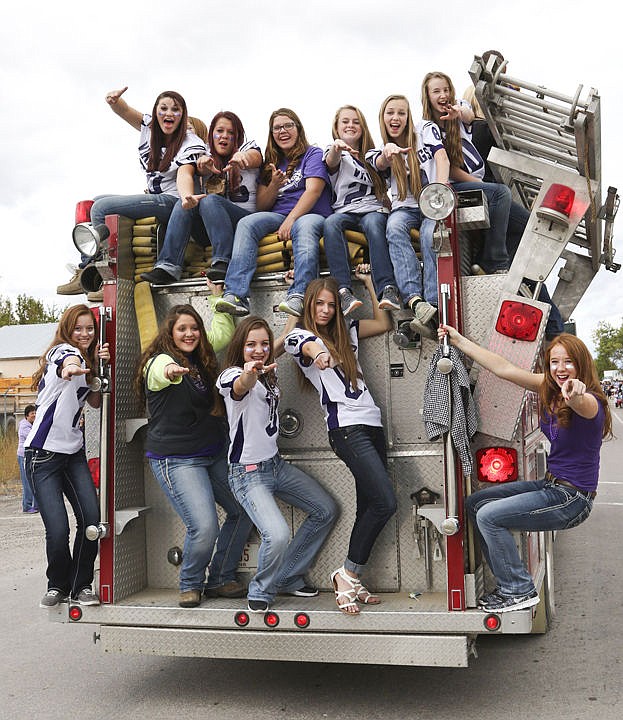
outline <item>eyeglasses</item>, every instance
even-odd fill
[[[277,134],[284,130],[289,131],[295,128],[295,122],[287,122],[280,125],[276,125],[272,127],[272,133]]]

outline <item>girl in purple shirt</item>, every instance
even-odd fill
[[[497,587],[479,600],[479,604],[486,612],[504,612],[531,607],[540,601],[530,573],[521,561],[512,530],[547,531],[567,529],[577,526],[589,516],[596,493],[601,443],[612,432],[611,417],[608,401],[601,388],[593,360],[585,344],[576,336],[564,333],[556,337],[545,352],[544,372],[534,373],[516,366],[504,358],[470,341],[449,325],[442,325],[438,332],[440,338],[448,335],[450,342],[465,354],[496,375],[530,391],[538,392],[541,410],[541,427],[552,444],[545,479],[533,481],[519,481],[486,487],[466,498],[466,508],[474,526],[485,558],[497,580]]]

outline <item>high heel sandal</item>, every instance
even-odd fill
[[[333,585],[336,598],[336,603],[341,612],[348,615],[355,615],[360,612],[356,601],[357,597],[357,589],[358,579],[352,577],[347,574],[342,566],[331,573],[331,580]],[[349,590],[338,590],[337,576],[349,585]]]
[[[377,596],[373,594],[364,586],[362,584],[358,578],[355,588],[356,592],[355,598],[357,602],[364,604],[377,605],[381,603],[381,599]]]

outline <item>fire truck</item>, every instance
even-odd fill
[[[155,481],[144,458],[145,415],[132,386],[140,352],[152,336],[159,320],[173,304],[190,303],[210,322],[209,290],[201,274],[209,252],[190,243],[185,276],[173,285],[158,287],[140,281],[140,273],[153,265],[161,232],[154,221],[109,216],[103,229],[79,223],[73,237],[83,249],[85,236],[96,261],[83,278],[86,290],[103,289],[103,304],[98,307],[100,339],[111,343],[111,363],[101,368],[103,400],[101,411],[87,415],[87,452],[100,458],[101,524],[87,528],[87,535],[101,541],[97,585],[101,606],[62,605],[49,610],[51,620],[98,626],[93,638],[105,651],[177,656],[466,667],[480,635],[544,633],[555,610],[553,532],[516,533],[516,541],[541,596],[537,607],[501,614],[480,611],[476,600],[492,583],[464,513],[464,498],[483,483],[539,478],[544,473],[547,446],[539,427],[536,396],[499,379],[483,369],[467,368],[479,421],[471,446],[473,469],[467,476],[449,431],[431,441],[423,418],[428,372],[439,372],[449,389],[453,365],[449,350],[437,344],[410,331],[408,311],[395,314],[395,332],[362,341],[359,358],[370,390],[382,412],[388,451],[388,465],[399,508],[376,542],[365,579],[383,601],[350,618],[337,609],[328,575],[341,564],[355,515],[355,489],[351,474],[329,448],[323,416],[315,394],[300,393],[294,363],[287,357],[279,359],[280,405],[280,452],[321,482],[340,505],[341,516],[308,576],[322,590],[318,598],[279,597],[266,614],[249,614],[245,599],[205,599],[199,608],[178,608],[178,573],[185,529]],[[433,184],[421,199],[423,212],[436,221],[440,315],[468,336],[528,370],[540,363],[550,305],[535,299],[546,280],[566,321],[601,267],[616,272],[611,231],[619,200],[614,187],[602,198],[600,156],[600,99],[596,89],[565,95],[508,75],[505,63],[476,56],[469,73],[496,144],[487,158],[498,178],[512,189],[514,201],[530,210],[530,217],[508,274],[471,275],[476,233],[489,222],[482,193],[455,194],[447,187]],[[279,336],[288,317],[277,309],[286,288],[282,272],[289,267],[290,249],[271,235],[261,243],[251,300],[251,312],[268,319]],[[252,535],[240,563],[240,576],[247,581],[254,572],[259,539]],[[353,265],[365,257],[365,237],[349,235]],[[281,506],[294,534],[303,518],[296,508]],[[355,280],[355,293],[369,306],[367,294]],[[79,220],[88,221],[88,209],[79,204]]]

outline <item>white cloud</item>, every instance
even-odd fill
[[[502,0],[428,4],[399,0],[387,5],[371,0],[344,5],[324,0],[287,4],[261,0],[234,0],[226,4],[204,3],[180,6],[158,0],[147,4],[116,0],[99,5],[70,0],[54,5],[37,1],[5,8],[0,36],[0,59],[3,69],[3,160],[0,166],[0,218],[4,250],[0,281],[0,294],[13,296],[22,291],[58,305],[67,299],[54,294],[56,285],[68,279],[64,264],[77,259],[70,239],[75,202],[102,193],[133,193],[142,190],[143,180],[136,157],[137,134],[112,114],[103,99],[107,90],[128,85],[127,100],[136,108],[148,112],[161,89],[177,89],[186,97],[191,113],[208,121],[216,111],[227,107],[240,115],[250,136],[265,145],[269,112],[280,106],[291,106],[300,114],[310,140],[323,146],[328,141],[334,109],[347,101],[361,106],[378,140],[377,115],[381,100],[392,91],[408,94],[417,115],[421,77],[430,69],[442,69],[452,76],[459,92],[469,84],[468,70],[475,53],[499,47],[510,61],[510,72],[571,95],[579,83],[600,88],[602,99],[603,186],[617,185],[617,172],[622,165],[618,131],[622,108],[618,67],[612,58],[612,48],[618,46],[616,23],[603,23],[598,33],[588,33],[581,25],[587,5],[578,1],[546,3],[529,0],[515,7]],[[623,300],[618,277],[603,271],[574,314],[581,336],[587,340],[600,319],[613,318],[617,324],[623,315]]]

